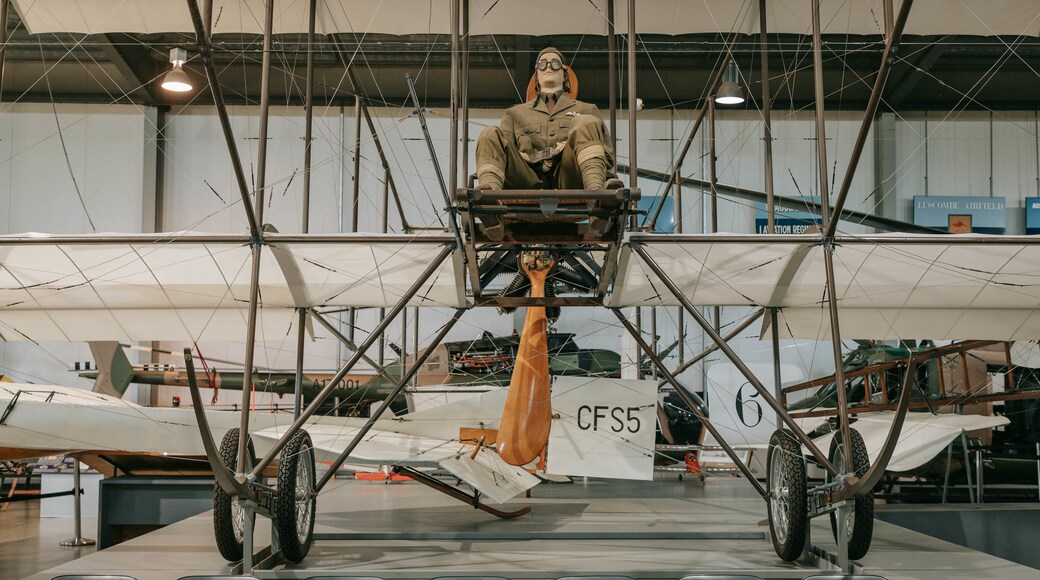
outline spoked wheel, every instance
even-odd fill
[[[228,494],[217,482],[214,486],[213,511],[214,534],[219,553],[229,562],[236,562],[243,559],[243,541],[246,517],[236,498]],[[226,433],[221,442],[219,451],[222,462],[235,473],[237,467],[240,429],[234,427]],[[251,437],[247,440],[246,471],[256,464],[256,456]]]
[[[768,470],[768,505],[770,534],[775,551],[780,558],[786,561],[794,561],[803,553],[808,522],[807,505],[807,487],[806,466],[801,451],[801,445],[790,431],[779,429],[771,436],[767,458]]]
[[[852,560],[858,560],[865,556],[869,550],[872,540],[874,515],[873,490],[852,499],[853,508],[847,511],[846,530],[848,541],[848,557]],[[858,431],[850,428],[853,474],[861,478],[868,470],[870,462],[865,443]],[[846,473],[848,464],[845,460],[840,429],[831,441],[829,459],[840,473]],[[838,541],[838,521],[837,512],[831,512],[830,517],[832,531],[836,542]]]
[[[315,457],[311,439],[306,431],[300,430],[289,441],[283,449],[280,456],[277,487],[275,492],[273,524],[277,533],[282,555],[291,562],[300,562],[306,557],[312,544],[316,505],[315,486]]]

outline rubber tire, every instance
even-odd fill
[[[219,552],[228,562],[237,562],[243,560],[243,530],[237,529],[234,512],[236,506],[237,498],[229,495],[220,485],[215,483],[213,499],[213,520],[215,540]],[[233,471],[236,471],[240,428],[233,428],[227,432],[220,443],[219,452],[223,464]],[[247,442],[247,459],[250,467],[256,464],[256,455],[251,437]]]
[[[806,532],[809,521],[808,514],[806,465],[801,451],[801,445],[789,430],[779,429],[773,433],[770,439],[767,457],[767,489],[770,493],[767,504],[770,534],[775,552],[784,561],[794,561],[802,554],[805,546]],[[774,462],[782,462],[781,466],[787,474],[788,488],[786,507],[774,504],[777,499],[773,497],[774,481]],[[774,507],[784,512],[787,520],[782,541],[776,532],[781,523],[774,520]]]
[[[272,524],[276,531],[282,556],[290,562],[297,563],[305,559],[312,545],[316,506],[314,491],[316,467],[314,449],[309,434],[301,429],[289,441],[282,450],[279,461],[277,485],[274,496],[274,515]],[[297,480],[301,469],[306,471],[309,477],[309,508],[309,517],[305,525],[305,534],[300,534],[297,518],[298,508],[296,493]]]
[[[872,542],[874,514],[873,490],[855,498],[852,514],[854,519],[848,545],[848,556],[850,560],[858,560],[864,557],[868,552]],[[854,429],[850,427],[850,438],[852,445],[853,465],[856,477],[862,477],[869,468],[870,460],[865,443],[861,435]],[[832,463],[842,454],[841,435],[840,429],[832,439],[828,456]],[[830,517],[832,533],[837,543],[838,537],[838,524],[836,512],[831,512]]]

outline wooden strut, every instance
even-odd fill
[[[506,511],[497,509],[480,502],[478,492],[471,495],[422,472],[405,466],[396,466],[392,468],[393,473],[405,475],[420,483],[465,503],[471,504],[475,508],[502,519],[512,519],[525,515],[531,511],[531,507],[527,506],[515,511]]]

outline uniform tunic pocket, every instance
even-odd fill
[[[550,129],[550,137],[552,138],[552,142],[555,143],[566,141],[568,139],[570,124],[571,123],[567,122],[558,124],[554,129]]]
[[[531,153],[545,148],[545,144],[541,134],[542,129],[540,125],[530,125],[521,128],[518,132],[518,146],[521,151]]]

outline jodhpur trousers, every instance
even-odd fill
[[[594,115],[580,115],[575,118],[566,138],[566,144],[560,154],[553,158],[551,167],[546,171],[542,162],[530,163],[521,155],[515,135],[508,133],[498,126],[487,127],[479,136],[476,147],[477,176],[485,171],[496,173],[502,180],[504,189],[585,189],[579,165],[588,155],[603,155],[608,168],[613,165],[612,145],[602,120]]]

